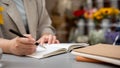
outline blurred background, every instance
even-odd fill
[[[53,23],[54,28],[55,26],[57,38],[63,43],[70,42],[83,42],[91,44],[103,43],[112,44],[117,43],[118,37],[120,33],[119,34],[120,28],[120,10],[119,12],[120,6],[120,0],[46,0],[46,7],[51,18]]]

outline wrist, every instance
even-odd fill
[[[16,48],[16,38],[13,39],[9,41],[9,45],[8,48],[9,46],[8,50],[10,54],[16,54],[17,56],[16,50],[15,46]]]
[[[10,44],[11,46],[10,41],[11,40],[3,39],[1,37],[0,42],[0,48],[2,48],[3,52],[6,53],[10,53]]]

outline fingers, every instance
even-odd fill
[[[16,49],[12,52],[15,53],[17,55],[28,55],[34,53],[36,50],[36,46],[34,45],[27,45],[21,44],[23,45],[18,44],[18,45],[14,47]]]
[[[51,34],[52,38],[51,36],[52,39],[50,39],[50,43],[48,42],[50,44],[59,43],[60,43],[59,40],[57,40],[56,36],[52,36]]]
[[[17,40],[17,43],[22,44],[30,45],[34,45],[35,41],[35,40],[30,39],[26,38],[17,38],[16,42]]]
[[[24,44],[28,44],[31,45],[29,44],[33,45],[35,43],[35,39],[30,35],[23,35],[27,37],[28,38],[23,38],[19,37],[17,38],[17,42]]]
[[[60,43],[59,40],[56,40],[55,43],[58,43],[56,44]]]
[[[30,48],[17,48],[18,50],[18,54],[21,55],[29,55],[35,52],[36,51],[36,47],[32,47]]]
[[[56,36],[52,35],[43,35],[38,41],[42,46],[45,42],[46,43],[50,44],[59,43],[59,40],[56,39]]]
[[[56,42],[56,36],[52,36],[51,42],[52,44]]]
[[[31,50],[37,46],[33,45],[28,45],[24,44],[20,44],[15,47],[18,49],[22,49]]]
[[[48,35],[48,44],[51,44],[53,39],[53,36],[52,35]]]
[[[42,46],[46,41],[46,39],[44,35],[43,37],[38,40],[37,42],[39,42]]]
[[[26,35],[27,38],[15,37],[17,38],[12,39],[12,45],[10,46],[10,50],[12,54],[19,55],[28,55],[34,53],[36,50],[36,46],[34,45],[35,41],[32,37],[31,35]]]

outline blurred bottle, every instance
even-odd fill
[[[87,26],[88,24],[88,34],[93,30],[95,29],[95,25],[92,19],[89,19],[88,22]]]
[[[106,31],[108,30],[110,26],[110,22],[109,19],[103,19],[101,23],[101,26],[105,32]]]
[[[83,35],[84,33],[84,29],[85,23],[83,19],[80,19],[77,24],[78,28],[77,27],[78,33],[78,35]]]

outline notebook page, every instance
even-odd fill
[[[50,46],[61,48],[64,48],[68,50],[70,48],[68,47],[74,46],[72,47],[76,46],[74,47],[79,46],[88,46],[88,44],[84,43],[61,43],[59,44],[44,44],[45,47]]]
[[[67,43],[63,43],[59,44],[45,44],[45,47],[51,46],[49,47],[54,47],[57,48],[55,47],[59,48],[63,48],[68,49],[71,45]]]
[[[36,58],[43,58],[44,56],[45,55],[58,50],[62,48],[51,46],[44,46],[48,49],[44,49],[39,46],[38,45],[36,52],[30,55],[28,55],[28,56]]]

